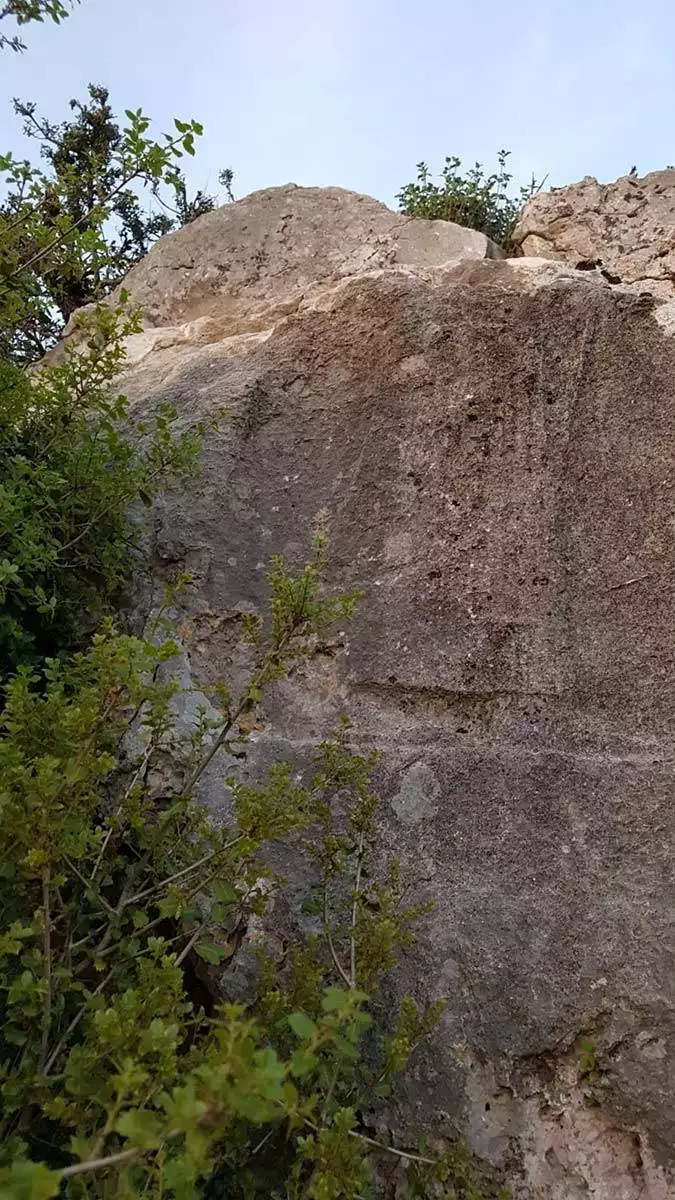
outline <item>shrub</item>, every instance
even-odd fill
[[[462,161],[456,157],[446,157],[440,186],[433,182],[427,164],[422,162],[417,165],[417,181],[405,185],[397,195],[400,210],[411,216],[447,220],[479,231],[504,248],[509,249],[511,236],[520,209],[527,200],[541,189],[545,180],[536,181],[533,174],[530,185],[520,188],[516,197],[509,195],[509,186],[513,177],[507,170],[508,151],[502,150],[498,154],[498,168],[493,174],[486,175],[481,164],[477,162],[462,175]]]
[[[9,155],[0,156],[0,181],[4,193],[0,201],[0,353],[20,365],[38,361],[58,338],[62,327],[79,307],[102,299],[123,279],[132,265],[145,255],[157,238],[215,207],[215,199],[200,191],[190,197],[179,160],[195,153],[195,138],[203,132],[199,122],[174,120],[174,130],[157,142],[149,137],[150,120],[139,110],[127,110],[124,126],[114,116],[105,87],[89,85],[87,102],[71,101],[72,119],[55,124],[39,114],[34,103],[14,100],[14,112],[22,118],[24,134],[38,145],[42,167]],[[231,199],[232,171],[224,171],[219,179]]]
[[[177,684],[157,679],[157,668],[177,651],[166,634],[144,643],[105,626],[88,650],[62,663],[49,661],[40,680],[25,667],[7,686],[0,744],[0,775],[3,779],[0,968],[0,1093],[2,1100],[0,1187],[3,1195],[191,1196],[216,1171],[228,1196],[355,1197],[368,1187],[378,1144],[363,1130],[362,1115],[376,1097],[389,1095],[393,1078],[438,1018],[438,1006],[424,1013],[409,998],[390,1027],[373,1024],[380,975],[392,967],[422,910],[404,906],[396,863],[379,877],[374,868],[377,799],[369,782],[375,759],[352,752],[346,722],[318,749],[312,779],[300,785],[288,765],[278,764],[263,786],[232,786],[233,824],[216,826],[196,801],[193,789],[216,750],[239,754],[247,738],[238,723],[269,681],[280,677],[326,623],[348,615],[354,597],[321,598],[319,547],[316,558],[293,576],[278,561],[271,575],[273,620],[267,633],[248,625],[258,658],[247,689],[213,722],[202,713],[192,737],[181,741],[170,716]],[[279,888],[260,854],[266,843],[301,831],[317,875],[309,907],[318,917],[318,931],[294,947],[288,965],[265,963],[257,998],[248,1005],[226,1001],[208,1015],[193,1001],[196,961],[219,967],[224,987],[251,917],[264,915],[271,887]],[[178,773],[174,785],[161,794],[152,785],[152,766],[170,750]],[[442,1171],[442,1161],[412,1155],[417,1164]]]
[[[30,378],[8,363],[0,363],[0,677],[24,661],[74,648],[107,612],[129,572],[138,529],[129,519],[129,508],[134,501],[149,505],[168,477],[177,478],[194,467],[200,442],[201,427],[178,434],[175,427],[177,413],[167,404],[144,423],[130,423],[126,399],[110,389],[123,358],[122,338],[139,327],[137,316],[126,312],[123,299],[116,308],[98,307],[81,321],[84,346],[66,349],[61,364],[34,373]]]

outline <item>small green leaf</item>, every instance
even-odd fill
[[[6,1026],[3,1030],[3,1036],[6,1042],[11,1045],[20,1046],[24,1045],[27,1040],[27,1034],[14,1026]]]
[[[228,884],[221,881],[216,881],[212,886],[211,890],[214,897],[218,902],[224,905],[231,905],[237,903],[239,899],[239,893]]]
[[[61,1171],[52,1171],[40,1163],[30,1162],[24,1159],[19,1159],[7,1168],[0,1169],[0,1197],[4,1200],[49,1200],[59,1194],[61,1180]]]
[[[301,1011],[297,1011],[289,1015],[288,1019],[288,1023],[290,1027],[296,1035],[304,1040],[312,1038],[316,1035],[317,1031],[315,1024],[308,1015]]]
[[[338,1012],[344,1009],[349,1002],[349,993],[343,989],[336,988],[331,986],[325,989],[322,1001],[322,1008],[325,1013]]]
[[[385,1080],[377,1084],[374,1090],[374,1097],[384,1099],[391,1096],[393,1089],[392,1084]]]
[[[201,959],[210,964],[217,965],[227,957],[227,951],[214,943],[198,943],[195,947],[195,951]]]
[[[155,1113],[143,1110],[131,1110],[121,1114],[116,1124],[116,1131],[142,1149],[152,1149],[157,1147],[161,1140],[161,1122]]]
[[[297,1078],[301,1078],[305,1076],[315,1069],[318,1061],[316,1055],[301,1046],[294,1053],[290,1061],[290,1069],[292,1074]]]

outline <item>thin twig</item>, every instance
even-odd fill
[[[328,911],[328,900],[327,887],[324,887],[324,904],[323,908],[324,926],[324,930],[332,960],[339,974],[347,987],[351,990],[352,986],[350,979],[339,960],[334,945],[329,922]]]
[[[87,1172],[105,1169],[111,1166],[133,1161],[142,1151],[138,1148],[132,1148],[109,1156],[75,1164],[62,1170],[61,1177],[63,1179]]]
[[[142,760],[125,792],[123,799],[118,806],[112,820],[118,819],[122,812],[123,804],[127,801],[141,774],[146,768],[149,762],[150,756],[154,747],[152,743],[146,748],[146,750]],[[111,820],[110,825],[103,842],[91,875],[91,880],[94,880],[104,855],[107,849],[114,828]]]
[[[348,1130],[349,1136],[363,1141],[382,1151],[407,1160],[421,1162],[429,1165],[438,1166],[439,1160],[430,1158],[409,1152],[406,1152],[379,1142],[356,1130]],[[313,1122],[306,1118],[304,1124],[314,1132],[319,1132],[319,1127]]]
[[[360,834],[354,895],[352,910],[352,918],[350,936],[350,973],[352,990],[356,990],[356,945],[355,930],[358,913],[358,905],[361,883],[365,837],[365,832],[363,828]]]
[[[181,966],[186,957],[193,948],[206,927],[207,922],[205,920],[197,929],[177,958],[175,964],[176,967]]]
[[[66,1030],[63,1036],[48,1059],[44,1069],[45,1078],[49,1074],[59,1056],[65,1047],[68,1039],[77,1027],[87,1011],[91,1000],[102,991],[111,978],[113,971],[111,970],[99,984],[95,991],[91,993],[86,1002],[79,1010]]]
[[[256,1145],[251,1152],[251,1157],[256,1156],[273,1135],[276,1131],[276,1127],[272,1127],[268,1132]]]
[[[286,646],[301,626],[302,621],[294,621],[292,625],[273,647],[265,655],[261,665],[252,678],[234,713],[230,715],[207,753],[191,774],[183,788],[186,793],[190,793],[224,743],[236,722],[251,705],[251,691],[260,688],[264,682],[268,671],[273,662],[279,657]]]
[[[91,881],[86,879],[73,862],[66,856],[65,861],[69,868],[78,878],[88,892],[95,890],[92,885]],[[96,898],[107,912],[112,915],[116,915],[114,909],[105,899],[101,893],[97,890]]]
[[[224,854],[245,838],[242,833],[222,847],[211,851],[200,859],[172,875],[153,887],[135,895],[125,901],[124,907],[134,904],[153,896],[171,884],[191,873],[217,856]]]
[[[645,581],[650,578],[646,573],[645,575],[637,576],[609,586],[606,590],[609,591],[613,591]]]
[[[7,276],[8,282],[18,275],[28,271],[44,258],[70,238],[77,229],[91,220],[93,209],[88,209],[82,216],[72,223],[70,227],[62,232],[45,247],[32,256],[29,260],[18,267]],[[118,185],[114,188],[94,207],[103,208],[107,207],[114,198],[138,177],[143,175],[143,167],[139,161],[132,173],[124,176]],[[170,150],[181,141],[180,136],[170,141],[165,149]]]
[[[145,1152],[140,1148],[131,1148],[108,1156],[74,1164],[61,1170],[61,1178],[63,1179],[87,1172],[94,1171],[123,1163],[132,1161]],[[182,1136],[183,1130],[173,1130],[166,1135],[165,1141],[174,1141]],[[161,1152],[161,1145],[157,1152]]]
[[[365,1135],[354,1130],[348,1130],[349,1136],[359,1139],[386,1153],[408,1160],[423,1163],[434,1166],[438,1166],[439,1160],[433,1159],[420,1155],[403,1151],[379,1142]]]

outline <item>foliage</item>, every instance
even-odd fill
[[[482,165],[477,162],[462,175],[462,161],[456,157],[446,157],[440,185],[433,182],[428,166],[423,161],[417,165],[417,181],[405,185],[397,195],[400,210],[409,215],[422,218],[447,220],[482,232],[499,245],[508,249],[515,222],[523,203],[540,190],[545,180],[536,181],[533,174],[530,185],[520,188],[517,196],[509,195],[509,186],[513,178],[507,169],[508,151],[500,150],[497,157],[497,170],[486,176]]]
[[[106,613],[128,574],[138,527],[129,521],[129,505],[136,500],[149,506],[167,477],[178,477],[193,468],[200,443],[201,427],[176,434],[176,412],[166,404],[147,422],[131,423],[125,398],[111,390],[111,383],[123,360],[122,337],[138,328],[138,315],[125,311],[124,296],[116,307],[99,306],[80,320],[82,343],[66,348],[61,363],[27,376],[9,363],[0,364],[0,669],[0,677],[23,661],[70,648]]]
[[[268,630],[254,629],[257,662],[243,695],[226,706],[218,722],[199,722],[195,736],[181,742],[170,715],[176,684],[156,673],[177,651],[158,619],[152,643],[130,638],[105,625],[88,650],[65,662],[48,661],[41,680],[24,667],[7,686],[0,754],[2,833],[0,974],[2,1135],[0,1187],[9,1196],[65,1194],[191,1196],[216,1170],[230,1196],[355,1197],[369,1186],[374,1146],[362,1129],[362,1113],[377,1095],[387,1095],[393,1076],[438,1017],[438,1010],[422,1014],[409,999],[390,1034],[374,1033],[364,982],[375,992],[380,973],[392,967],[397,947],[408,942],[418,910],[403,907],[396,868],[382,881],[373,874],[376,799],[369,783],[374,760],[351,752],[346,722],[318,751],[314,775],[304,786],[287,765],[277,765],[261,787],[231,782],[233,821],[217,826],[195,800],[194,787],[217,749],[239,754],[247,738],[238,723],[268,681],[280,677],[326,623],[349,615],[354,597],[321,597],[321,544],[313,561],[294,576],[278,561],[270,577],[274,617]],[[263,916],[274,880],[260,855],[264,844],[312,826],[320,827],[309,839],[323,899],[319,933],[308,938],[288,969],[268,966],[264,992],[247,1007],[227,1000],[208,1015],[191,998],[197,959],[221,968],[223,992],[250,919]],[[153,787],[153,765],[170,750],[183,772],[170,789]]]
[[[195,138],[203,132],[199,122],[175,120],[175,130],[158,142],[147,136],[151,121],[139,110],[127,110],[124,128],[115,120],[106,88],[90,85],[88,104],[72,100],[73,119],[56,125],[37,114],[35,103],[14,101],[14,110],[22,119],[25,134],[38,143],[43,168],[9,155],[0,156],[0,171],[5,193],[0,205],[0,353],[21,365],[38,360],[55,341],[63,325],[76,310],[107,295],[160,236],[214,208],[215,200],[201,191],[189,198],[179,160],[195,153]],[[232,172],[222,172],[221,180],[231,198]],[[138,189],[148,191],[152,208],[146,213]]]
[[[72,4],[75,0],[67,0],[66,4],[59,0],[7,0],[0,10],[0,21],[12,16],[19,26],[24,26],[31,22],[43,22],[46,18],[58,24],[68,16],[68,2]],[[0,49],[10,48],[16,51],[23,51],[26,47],[17,35],[10,37],[0,32]]]

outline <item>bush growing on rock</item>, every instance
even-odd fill
[[[403,187],[397,196],[400,210],[411,216],[451,221],[483,233],[500,246],[509,249],[511,236],[520,209],[524,203],[542,188],[544,180],[537,182],[533,176],[529,185],[520,188],[516,196],[509,195],[509,186],[513,178],[507,169],[508,150],[499,150],[496,171],[486,174],[482,165],[477,162],[463,174],[461,159],[453,156],[446,157],[440,177],[440,185],[434,182],[427,164],[421,161],[417,166],[417,179]]]

